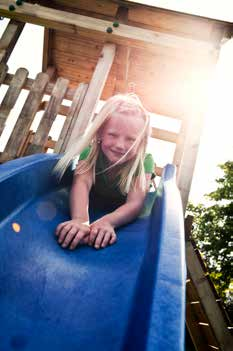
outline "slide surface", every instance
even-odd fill
[[[73,251],[61,248],[57,243],[54,233],[57,224],[69,218],[68,198],[69,188],[69,180],[60,184],[51,176],[51,172],[58,159],[57,155],[39,154],[8,162],[0,166],[0,351],[16,350],[35,351],[140,351],[144,350],[151,351],[178,351],[184,349],[185,309],[185,284],[186,276],[184,251],[183,215],[179,192],[175,184],[175,173],[173,165],[167,165],[156,193],[148,193],[144,211],[137,220],[117,230],[118,242],[110,247],[100,250],[83,245]],[[92,219],[102,215],[105,209],[92,206],[90,213]]]

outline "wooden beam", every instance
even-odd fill
[[[73,128],[69,143],[68,142],[67,148],[72,147],[72,143],[76,140],[78,136],[82,134],[93,117],[98,102],[100,98],[113,62],[114,60],[116,48],[114,44],[105,44],[100,57],[97,64],[87,91],[85,99],[83,104],[80,110],[78,118]]]
[[[157,45],[194,52],[198,51],[199,56],[202,54],[217,53],[216,47],[209,43],[203,41],[190,39],[162,33],[150,30],[122,24],[117,28],[112,27],[112,22],[104,20],[58,10],[42,6],[35,4],[23,3],[23,6],[16,7],[15,11],[9,11],[8,7],[12,2],[8,0],[0,0],[0,15],[22,21],[44,26],[45,27],[69,33],[76,33],[88,38],[92,37],[92,38],[107,42],[146,49],[150,49],[155,48],[157,51]],[[106,32],[108,27],[113,28],[113,32],[110,34]]]
[[[1,85],[4,81],[7,74],[8,68],[8,66],[3,62],[1,62],[0,65],[0,87]],[[13,79],[13,74],[12,77]]]
[[[2,134],[3,128],[4,130],[6,120],[14,106],[21,91],[23,85],[27,77],[28,73],[28,71],[24,68],[19,68],[16,72],[8,89],[5,96],[4,97],[0,107],[0,135]]]
[[[168,141],[166,142],[176,143],[178,139],[178,134],[176,133],[153,127],[152,130],[151,137],[154,138],[161,140]]]
[[[178,180],[180,170],[180,166],[184,151],[185,142],[185,138],[187,133],[188,120],[186,119],[182,119],[181,126],[176,143],[176,146],[173,158],[173,163],[176,167],[177,171],[176,176]]]
[[[118,45],[116,49],[116,76],[115,93],[127,93],[128,83],[129,63],[130,52],[131,48],[120,45]]]
[[[70,108],[69,106],[64,105],[60,105],[58,113],[60,115],[67,116],[69,112]],[[38,111],[42,111],[46,110],[49,104],[49,101],[45,101],[41,102],[38,108]]]
[[[55,148],[55,152],[60,153],[64,152],[66,149],[73,130],[78,116],[88,89],[88,85],[86,84],[80,84],[77,89],[73,99],[73,101],[68,113],[60,135]]]
[[[65,96],[64,98],[68,100],[73,100],[73,99],[75,92],[76,89],[74,88],[68,88],[65,94]],[[23,89],[27,90],[31,90],[32,87],[34,83],[34,79],[28,78],[27,78],[23,86]],[[49,82],[46,86],[44,93],[44,94],[49,95],[51,95],[54,88],[55,84]],[[1,84],[10,85],[14,75],[10,74],[6,74],[5,77],[4,81]]]
[[[162,176],[163,168],[164,167],[158,167],[156,165],[154,171],[157,176],[161,177]]]
[[[117,11],[118,5],[113,2],[114,1],[104,0],[54,0],[52,2],[59,7],[60,6],[64,6],[67,8],[71,8],[71,10],[76,9],[88,11],[91,11],[102,15],[115,16]],[[48,4],[51,0],[47,0]]]
[[[178,187],[181,193],[183,208],[185,212],[188,201],[194,170],[198,152],[202,127],[204,114],[204,111],[201,111],[200,107],[203,108],[202,101],[198,101],[196,100],[198,105],[189,107],[189,111],[187,111],[188,120],[188,124],[186,133],[185,138],[186,139],[182,138],[182,133],[180,136],[182,139],[183,146],[180,155],[181,157],[179,165],[179,171],[177,175],[177,181]],[[175,157],[177,158],[178,154],[176,153]],[[174,161],[177,162],[177,159]]]
[[[218,342],[222,350],[227,351],[232,351],[233,339],[229,332],[228,327],[225,320],[222,315],[221,311],[217,303],[213,292],[206,277],[202,267],[198,259],[191,242],[187,240],[186,245],[186,255],[187,265],[190,276],[197,291],[201,302],[203,306],[211,327]]]
[[[51,29],[45,28],[44,31],[44,35],[43,52],[42,70],[45,73],[48,67],[48,66],[52,65],[51,45],[51,39],[53,30]]]
[[[0,62],[2,62],[6,63],[8,60],[11,54],[20,35],[23,29],[25,24],[21,22],[15,20],[11,20],[8,24],[0,40]]]

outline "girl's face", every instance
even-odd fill
[[[126,116],[121,113],[116,112],[115,114],[106,121],[100,131],[101,147],[102,151],[107,158],[111,165],[119,160],[129,149],[135,141],[144,128],[145,122],[141,116]],[[137,152],[140,139],[126,157],[121,160],[118,164],[122,164],[130,160],[135,157]]]

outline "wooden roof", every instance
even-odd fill
[[[203,81],[207,81],[211,75],[213,66],[217,59],[219,43],[222,38],[229,29],[227,25],[218,21],[205,19],[183,14],[179,15],[171,11],[150,8],[140,5],[134,5],[121,1],[74,1],[53,0],[49,2],[49,6],[67,12],[71,11],[84,16],[88,18],[111,21],[105,24],[104,31],[110,25],[113,29],[113,33],[97,38],[91,30],[87,35],[79,32],[68,36],[64,33],[55,30],[47,32],[49,59],[45,59],[43,66],[45,70],[48,65],[55,65],[58,75],[67,77],[74,86],[82,82],[89,83],[104,42],[108,41],[112,42],[116,41],[118,45],[115,59],[101,99],[105,99],[117,92],[127,92],[132,85],[135,91],[142,99],[146,107],[153,112],[182,118],[186,112],[187,106],[192,103],[193,95],[199,93],[202,89],[201,85]],[[118,28],[113,28],[112,23],[117,18],[121,24]],[[119,32],[123,37],[117,39]],[[140,37],[140,43],[136,40]]]
[[[208,80],[211,74],[218,55],[221,39],[231,32],[231,26],[224,22],[182,14],[177,14],[172,11],[159,9],[137,4],[133,4],[127,1],[101,0],[79,0],[75,1],[67,0],[40,0],[33,5],[25,3],[15,9],[14,18],[21,20],[27,17],[27,22],[41,24],[48,28],[45,35],[43,67],[44,72],[51,65],[56,67],[57,75],[69,79],[71,87],[90,82],[91,77],[105,42],[117,43],[117,50],[113,65],[102,95],[102,99],[106,99],[113,94],[119,92],[126,92],[133,86],[134,91],[141,97],[146,107],[153,112],[181,118],[186,114],[187,107],[193,103],[193,96],[200,94],[203,90],[202,82]],[[1,14],[6,14],[7,6],[10,1],[0,1]],[[113,20],[117,20],[120,24],[118,28],[113,27]],[[109,26],[114,30],[111,34],[105,32]]]

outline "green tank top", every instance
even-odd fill
[[[118,185],[119,177],[109,179],[107,172],[96,175],[96,179],[92,191],[94,195],[102,198],[106,202],[113,203],[118,206],[122,204],[126,201],[126,195],[122,194],[120,190]],[[147,153],[144,160],[144,167],[145,173],[151,174],[152,180],[155,176],[154,171],[155,164],[153,158],[151,154]],[[97,160],[96,167],[96,173],[100,172],[108,166],[107,160],[103,153],[100,152]],[[91,147],[89,146],[82,151],[79,157],[80,161],[86,159],[90,153]]]

